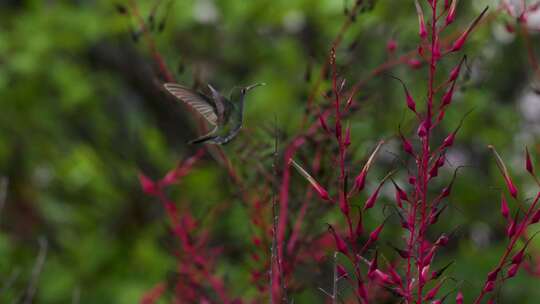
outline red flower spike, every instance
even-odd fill
[[[449,52],[454,52],[458,51],[462,48],[466,41],[469,35],[487,11],[489,7],[486,7],[478,17],[474,19],[474,20],[470,25],[465,32],[463,32],[459,38],[454,42],[449,50]]]
[[[452,23],[455,19],[456,15],[456,6],[457,0],[452,0],[451,4],[450,4],[448,12],[446,17],[445,24],[447,26]],[[445,4],[446,6],[446,3]]]
[[[425,24],[423,12],[421,7],[417,0],[415,0],[415,4],[418,16],[419,24],[419,35],[421,39],[423,39],[427,37],[427,32]]]
[[[507,273],[507,277],[510,278],[514,277],[517,273],[518,269],[519,271],[520,264],[512,264],[508,269]]]
[[[502,159],[495,149],[492,145],[488,145],[488,148],[492,150],[496,159],[496,163],[498,167],[502,174],[511,196],[517,199],[518,191],[511,179],[507,169]]]
[[[509,215],[509,208],[506,200],[503,194],[501,194],[501,212],[502,216],[506,219],[508,219]]]
[[[457,294],[456,299],[456,304],[463,304],[464,299],[463,294],[460,290]]]
[[[148,177],[141,173],[139,175],[139,181],[141,185],[141,187],[144,193],[148,195],[157,195],[158,193],[158,188],[157,184]]]
[[[533,176],[535,176],[533,163],[532,163],[530,155],[527,146],[525,151],[526,155],[526,170]]]
[[[346,255],[348,255],[348,248],[346,242],[335,232],[334,228],[330,225],[329,224],[328,230],[330,231],[334,238],[336,245],[337,250],[342,253]]]

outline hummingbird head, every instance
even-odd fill
[[[263,86],[267,84],[264,83],[257,83],[246,87],[242,87],[240,90],[241,94],[243,95],[247,94],[247,92],[254,88],[259,86]]]
[[[249,91],[254,88],[259,86],[263,86],[267,84],[263,83],[258,83],[245,87],[236,86],[231,90],[230,99],[233,100],[243,100],[248,91]]]

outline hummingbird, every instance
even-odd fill
[[[209,84],[208,87],[211,93],[211,97],[195,91],[185,86],[174,83],[165,83],[164,86],[166,90],[176,98],[181,100],[193,108],[205,118],[215,128],[210,132],[187,143],[192,144],[206,143],[224,145],[231,141],[239,132],[242,126],[243,121],[244,99],[248,91],[258,86],[265,85],[265,83],[259,83],[244,87],[235,87],[231,93],[229,98],[224,97],[221,93]]]

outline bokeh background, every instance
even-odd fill
[[[63,1],[0,1],[0,175],[3,184],[0,218],[0,303],[22,302],[31,286],[35,285],[34,303],[137,303],[143,294],[174,271],[175,259],[166,240],[170,232],[161,204],[141,191],[137,176],[140,171],[157,179],[197,149],[185,143],[198,135],[197,120],[184,106],[166,95],[160,87],[162,78],[136,18],[121,12],[129,3],[121,1],[95,0]],[[154,10],[152,37],[169,70],[179,82],[200,87],[208,82],[225,92],[236,85],[267,82],[247,96],[245,128],[237,139],[223,149],[247,185],[267,184],[263,173],[271,172],[273,129],[277,128],[282,142],[301,132],[307,102],[332,43],[345,20],[344,8],[352,6],[353,0],[188,0],[154,1],[135,1],[145,21]],[[523,149],[526,144],[537,159],[540,129],[540,84],[529,59],[527,41],[540,51],[539,35],[531,28],[529,39],[508,31],[507,25],[515,25],[514,18],[496,10],[500,1],[459,1],[457,21],[447,33],[459,33],[486,5],[490,5],[489,19],[478,27],[465,51],[468,55],[468,71],[460,81],[456,101],[442,127],[441,135],[455,128],[465,113],[472,109],[448,158],[456,165],[467,165],[458,177],[450,209],[440,225],[441,231],[457,231],[459,239],[439,262],[456,261],[449,272],[470,298],[477,292],[488,270],[496,263],[504,247],[504,223],[498,212],[502,182],[487,146],[493,143],[504,157],[526,200],[539,190],[524,172]],[[389,139],[372,176],[384,176],[399,146],[394,139],[399,123],[410,133],[411,118],[405,114],[401,84],[384,75],[372,76],[372,69],[414,51],[418,42],[414,1],[367,0],[338,48],[339,73],[348,80],[347,85],[363,82],[357,98],[360,106],[349,119],[353,141],[351,162],[359,165],[366,154],[381,138]],[[208,154],[183,181],[170,189],[169,196],[201,219],[214,205],[229,202],[216,221],[209,225],[214,244],[224,247],[217,267],[232,295],[249,298],[257,294],[249,275],[250,219],[225,169]],[[501,303],[536,303],[540,297],[539,280],[521,271],[517,278],[507,283],[500,293]],[[403,79],[418,100],[424,99],[427,74],[426,67],[413,68],[406,61],[386,71]],[[318,282],[310,282],[311,286],[292,296],[296,303],[323,303],[324,296],[317,290]],[[315,108],[328,103],[322,95],[328,84],[324,80],[314,99]],[[330,216],[309,226],[321,232],[326,229],[326,222],[339,221],[339,216]],[[40,243],[48,246],[38,277],[32,274],[39,261]],[[384,229],[386,239],[399,239],[399,227]],[[456,55],[441,65],[448,70],[461,59]],[[291,197],[291,209],[299,208],[299,198]],[[299,159],[306,162],[312,157],[307,149]],[[387,43],[395,40],[397,49],[389,53]],[[383,216],[381,212],[367,223],[376,223]],[[292,176],[298,185],[306,183],[297,175]],[[443,174],[447,182],[452,173],[450,169]],[[538,27],[532,15],[529,25]],[[391,188],[385,193],[391,201]]]

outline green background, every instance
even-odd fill
[[[3,1],[0,5],[0,173],[8,182],[7,199],[0,213],[0,302],[16,303],[26,290],[38,252],[38,238],[48,239],[48,254],[38,282],[35,303],[67,303],[78,297],[81,303],[133,303],[175,268],[174,258],[163,241],[169,233],[167,220],[159,202],[141,192],[137,177],[139,171],[157,179],[197,149],[185,143],[198,135],[196,123],[184,106],[168,97],[160,88],[155,65],[144,39],[133,41],[132,36],[137,20],[118,13],[114,1],[28,1]],[[194,1],[162,1],[155,20],[166,20],[164,31],[153,33],[159,51],[179,82],[190,85],[196,82],[211,83],[224,92],[236,85],[267,82],[247,97],[245,127],[237,139],[223,148],[248,186],[253,188],[270,186],[260,172],[271,172],[273,136],[276,121],[283,143],[299,132],[307,101],[332,42],[345,20],[343,9],[354,1],[318,0]],[[487,145],[494,144],[508,164],[525,200],[539,191],[523,168],[523,147],[527,144],[536,159],[539,119],[524,111],[523,96],[530,96],[528,104],[540,108],[540,98],[534,91],[534,76],[522,37],[505,33],[504,24],[514,20],[501,14],[478,27],[467,46],[469,71],[460,79],[454,104],[435,137],[439,139],[455,127],[466,112],[472,109],[449,156],[458,165],[467,165],[458,177],[449,209],[435,231],[457,231],[458,240],[437,259],[436,266],[456,260],[449,273],[463,289],[467,302],[476,294],[491,266],[495,265],[505,246],[504,223],[499,213],[499,197],[503,184]],[[351,164],[356,172],[367,153],[381,137],[389,140],[371,174],[370,187],[389,170],[398,144],[393,138],[400,123],[408,134],[413,134],[411,116],[405,113],[402,87],[387,76],[369,77],[371,70],[414,49],[418,42],[416,16],[413,1],[381,0],[365,5],[337,50],[338,72],[351,84],[366,78],[357,98],[361,107],[348,118],[352,131]],[[232,295],[249,299],[257,293],[249,278],[249,239],[253,233],[248,214],[224,168],[207,155],[179,185],[170,188],[169,195],[181,206],[189,207],[199,219],[215,205],[228,201],[229,207],[209,227],[214,243],[226,247],[217,267]],[[536,303],[540,296],[537,280],[521,272],[500,291],[501,303]],[[387,71],[402,78],[420,104],[425,98],[427,68],[415,70],[404,64]],[[459,1],[457,22],[446,33],[459,32],[489,3],[494,13],[498,1]],[[332,274],[315,278],[303,272],[309,283],[303,292],[291,295],[297,303],[323,302],[324,297],[315,287],[326,285]],[[336,212],[319,219],[308,214],[311,229],[323,233],[327,222],[342,221]],[[398,242],[401,236],[397,223],[384,230],[382,238]],[[334,175],[329,154],[325,159],[321,180],[326,183]],[[380,208],[369,215],[366,225],[373,227],[385,216]],[[298,211],[302,190],[292,189],[290,210]],[[307,145],[297,158],[307,164],[313,157],[313,145]],[[461,58],[453,54],[441,63],[442,70],[449,71]],[[155,1],[138,1],[142,15],[146,17]],[[389,38],[398,41],[395,53],[390,55],[385,48]],[[453,173],[448,168],[436,184],[442,187]],[[319,91],[314,99],[317,107],[328,104]],[[302,187],[306,183],[293,171],[293,184]],[[530,37],[536,49],[540,49],[537,34]],[[391,202],[392,192],[388,186],[385,200]]]

